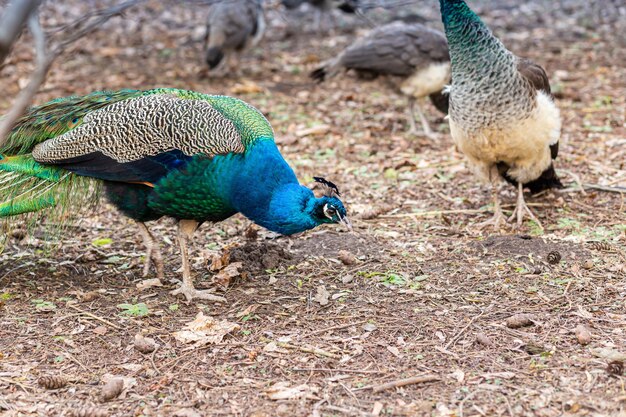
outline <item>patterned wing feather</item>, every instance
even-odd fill
[[[346,68],[391,75],[406,76],[413,74],[416,70],[434,62],[441,62],[449,60],[446,40],[443,34],[420,24],[407,24],[400,22],[395,22],[376,29],[345,50],[340,59],[340,64]]]
[[[548,77],[544,69],[539,65],[528,59],[519,59],[518,61],[517,68],[520,74],[538,91],[542,91],[551,96],[551,89]]]

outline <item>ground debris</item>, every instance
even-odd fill
[[[282,400],[302,398],[314,398],[314,396],[319,390],[317,387],[305,384],[301,384],[293,387],[289,382],[283,381],[276,383],[267,389],[266,393],[269,398],[273,400]]]
[[[109,379],[102,388],[100,393],[99,398],[101,402],[106,402],[111,400],[119,396],[122,392],[124,388],[124,378],[114,378]]]
[[[330,294],[323,285],[321,285],[317,287],[316,293],[314,299],[322,306],[328,305],[329,304],[329,300]]]
[[[47,389],[58,389],[62,388],[66,386],[68,382],[66,378],[62,376],[43,376],[38,379],[38,384],[43,387]]]
[[[71,409],[68,414],[72,417],[107,417],[110,415],[108,411],[94,407],[88,406],[86,407],[79,407]]]
[[[516,314],[511,316],[506,319],[506,323],[507,327],[515,329],[518,328],[530,326],[534,324],[534,320],[532,315],[528,314]]]
[[[587,327],[588,326],[582,325],[584,324],[579,324],[574,330],[575,335],[578,341],[581,345],[586,345],[590,343],[592,337],[591,333]]]
[[[144,354],[150,353],[154,351],[157,347],[157,345],[154,339],[148,337],[144,337],[144,336],[140,334],[136,334],[134,340],[134,345],[135,349]]]
[[[240,328],[238,324],[229,322],[225,320],[218,321],[209,316],[205,316],[203,312],[199,312],[194,320],[186,324],[185,328],[180,331],[174,332],[175,339],[183,343],[194,343],[196,347],[200,347],[209,344],[221,343],[226,335]]]

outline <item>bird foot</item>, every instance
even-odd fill
[[[485,221],[477,224],[476,226],[480,229],[484,229],[491,226],[496,230],[500,229],[502,225],[506,223],[506,220],[502,212],[503,211],[496,211],[493,216],[493,217],[488,220]]]
[[[154,264],[156,269],[157,275],[157,279],[164,280],[164,263],[159,248],[154,248],[145,256],[144,267],[142,277],[147,278],[150,273],[150,268],[151,264]]]
[[[523,223],[524,214],[528,214],[528,215],[538,226],[543,232],[544,229],[541,223],[538,219],[532,212],[523,199],[517,201],[517,204],[512,214],[507,221],[511,222],[516,218],[516,223],[515,228],[520,229]]]
[[[209,301],[226,302],[226,298],[213,294],[213,290],[196,290],[193,286],[183,283],[180,287],[170,293],[173,295],[183,294],[185,297],[188,304],[195,298]]]

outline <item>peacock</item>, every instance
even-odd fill
[[[102,184],[110,202],[137,223],[147,249],[143,274],[148,275],[152,262],[160,279],[164,278],[164,263],[158,244],[145,223],[166,216],[177,220],[182,266],[182,285],[172,293],[183,294],[189,302],[194,298],[217,301],[223,299],[207,291],[194,289],[188,257],[188,243],[196,229],[204,222],[219,222],[239,212],[254,222],[276,233],[290,235],[327,223],[341,223],[351,227],[335,184],[322,178],[316,178],[326,192],[317,198],[311,189],[301,185],[275,144],[273,130],[263,115],[253,107],[238,99],[170,88],[146,90],[129,90],[94,92],[88,95],[60,98],[30,109],[17,123],[0,152],[0,218],[45,210],[63,211],[78,204],[73,196]]]
[[[224,75],[231,63],[231,57],[257,45],[262,38],[265,30],[265,21],[262,0],[223,0],[214,3],[210,7],[207,22],[205,42],[206,61],[213,75]]]
[[[525,186],[533,193],[552,188],[563,188],[562,184],[555,171],[553,161],[558,154],[561,125],[560,113],[553,100],[548,77],[544,69],[530,60],[519,58],[509,51],[505,47],[463,0],[440,0],[440,8],[450,51],[452,74],[452,82],[449,88],[449,121],[452,138],[479,176],[492,183],[494,198],[494,217],[480,226],[493,225],[497,230],[505,219],[500,206],[498,192],[498,181],[502,178],[517,187],[518,195],[516,207],[509,221],[517,217],[517,227],[521,227],[525,213],[541,227],[541,224],[525,203],[523,190]]]
[[[448,100],[442,89],[450,82],[450,63],[446,38],[443,33],[418,23],[407,23],[397,21],[378,27],[349,46],[336,57],[326,62],[311,73],[311,77],[321,82],[342,72],[351,69],[363,74],[374,76],[385,75],[395,88],[408,98],[409,121],[411,133],[416,133],[415,113],[419,114],[425,135],[434,139],[435,136],[417,101],[430,96],[431,101],[442,113],[447,114]]]

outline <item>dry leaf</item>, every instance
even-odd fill
[[[386,349],[396,357],[399,357],[400,355],[399,349],[396,347],[388,345],[386,348]]]
[[[275,384],[267,389],[266,393],[271,400],[281,400],[303,398],[310,398],[314,394],[318,392],[318,388],[303,384],[292,387],[289,386],[289,382],[283,381]]]
[[[203,312],[199,312],[195,319],[191,322],[187,323],[184,330],[172,333],[179,342],[186,343],[194,343],[198,346],[220,343],[227,334],[239,329],[240,327],[238,324],[229,322],[224,320],[220,321],[216,321],[212,317],[204,316]]]
[[[295,135],[299,137],[323,135],[329,132],[331,127],[330,126],[325,124],[321,124],[321,125],[314,126],[310,128],[299,130],[295,132]]]
[[[216,274],[213,278],[214,282],[221,286],[225,288],[228,287],[232,279],[237,277],[241,275],[240,269],[244,268],[242,262],[235,262],[230,264]]]
[[[246,80],[241,83],[236,84],[229,90],[233,94],[242,94],[261,93],[265,90],[259,85],[250,80]]]
[[[229,265],[230,261],[230,252],[229,250],[225,250],[221,255],[214,255],[212,258],[211,264],[209,268],[210,271],[217,271],[222,269]]]
[[[314,300],[320,303],[320,305],[324,306],[328,304],[329,304],[329,300],[330,294],[323,285],[321,285],[317,287],[316,296],[315,294]]]
[[[458,369],[449,374],[450,377],[454,379],[458,382],[461,383],[463,382],[465,378],[465,374],[463,370]]]
[[[593,348],[589,351],[595,356],[606,359],[610,361],[626,361],[626,354],[610,348],[599,348],[593,349]]]

